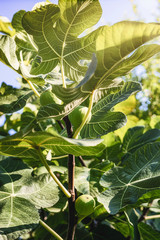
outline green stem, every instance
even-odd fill
[[[73,136],[73,137],[75,140],[78,136],[80,132],[84,126],[87,120],[92,109],[94,97],[94,91],[92,91],[90,98],[88,110],[82,122],[78,128],[76,130]]]
[[[50,231],[50,234],[54,236],[57,240],[63,240],[57,233],[44,222],[41,220],[39,222],[49,233]]]
[[[160,214],[157,215],[145,216],[144,219],[147,220],[160,218]]]
[[[32,82],[26,79],[22,76],[27,82],[35,94],[39,97],[40,97],[40,95],[32,83]]]
[[[132,231],[131,226],[133,227],[133,225],[129,218],[128,213],[127,215],[126,211],[124,211],[125,216],[127,221],[127,223],[129,230],[130,235],[129,238],[130,239],[132,235]]]
[[[71,194],[69,192],[63,185],[52,171],[49,166],[39,146],[38,148],[36,148],[37,151],[41,161],[46,168],[51,177],[52,177],[57,184],[66,196],[68,198],[72,197],[71,196]]]

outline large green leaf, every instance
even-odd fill
[[[149,225],[141,222],[138,226],[138,227],[140,234],[141,240],[151,240],[149,239],[155,240],[159,240],[160,238],[160,232],[155,230]]]
[[[103,173],[104,172],[98,169],[91,169],[84,167],[76,167],[75,172],[75,186],[78,192],[82,193],[83,194],[88,194],[94,196],[92,197],[97,197],[102,190],[102,188],[99,183],[99,181]]]
[[[0,60],[7,65],[23,76],[24,78],[29,80],[40,85],[44,85],[44,79],[43,81],[42,77],[36,76],[29,74],[31,67],[31,62],[36,55],[37,53],[37,48],[34,43],[32,38],[24,29],[21,22],[22,18],[26,11],[22,10],[18,12],[13,16],[12,23],[10,23],[10,26],[6,23],[4,21],[4,26],[7,28],[13,26],[12,29],[14,29],[14,33],[12,38],[8,36],[1,36],[0,39]]]
[[[129,204],[133,204],[144,194],[148,192],[153,190],[160,189],[160,144],[158,141],[157,143],[147,144],[139,149],[129,157],[124,168],[120,167],[116,167],[111,170],[103,175],[100,182],[102,186],[108,188],[107,190],[103,192],[99,197],[98,195],[98,201],[102,203],[108,211],[112,214],[114,214]]]
[[[1,193],[0,206],[1,211],[0,218],[1,221],[0,226],[0,240],[16,239],[22,234],[26,233],[30,231],[37,226],[37,225],[39,221],[39,216],[37,211],[33,204],[32,204],[27,200],[23,198],[17,197],[10,197],[11,193],[7,193],[5,194]]]
[[[1,92],[3,91],[3,93],[0,93],[0,112],[3,113],[11,113],[15,112],[19,110],[25,106],[28,99],[33,95],[33,91],[23,88],[25,89],[18,89],[14,88],[11,86],[9,86],[4,83],[3,82],[1,88],[3,88],[3,90]]]
[[[16,45],[16,52],[20,65],[19,73],[26,79],[30,80],[32,82],[37,84],[38,85],[44,85],[45,82],[42,76],[38,76],[32,75],[29,73],[31,69],[32,62],[35,57],[37,53],[37,48],[33,40],[33,37],[28,34],[24,29],[22,25],[22,19],[24,15],[26,12],[25,10],[21,10],[14,14],[12,21],[12,24],[14,28],[16,31],[14,38]]]
[[[93,76],[95,72],[97,65],[97,59],[95,55],[96,54],[93,54],[91,63],[90,63],[86,73],[84,77],[81,81],[76,87],[72,88],[63,88],[63,87],[59,85],[55,85],[52,87],[52,91],[57,97],[63,101],[63,103],[67,104],[68,103],[72,103],[73,105],[73,102],[78,100],[81,102],[83,102],[81,101],[87,97],[85,96],[89,96],[90,92],[84,92],[81,90],[81,86],[82,86],[90,80]]]
[[[140,197],[136,203],[137,204],[132,205],[135,207],[139,206],[138,207],[144,203],[149,203],[155,199],[159,199],[160,193],[160,189],[156,190],[153,190],[148,192],[144,194],[142,194],[144,195]]]
[[[61,119],[65,116],[67,115],[83,102],[89,95],[89,93],[87,92],[82,92],[81,89],[81,85],[82,85],[88,81],[93,75],[96,69],[97,63],[97,61],[95,55],[93,55],[92,60],[92,61],[89,66],[84,78],[80,83],[79,85],[78,85],[74,88],[63,88],[63,87],[59,85],[55,85],[52,87],[52,91],[63,103],[62,105],[54,104],[56,103],[48,104],[46,105],[41,107],[39,111],[37,116],[38,120],[49,119],[47,118]]]
[[[126,124],[127,120],[126,117],[123,113],[119,112],[112,112],[110,111],[105,114],[106,115],[98,116],[93,116],[89,123],[84,127],[81,133],[81,136],[87,138],[92,138],[101,136],[106,134],[110,132],[118,129],[122,127]]]
[[[29,158],[35,158],[36,160],[39,158],[38,155],[36,148],[39,147],[44,148],[50,150],[52,150],[52,154],[57,156],[59,155],[72,154],[76,156],[84,155],[88,155],[90,156],[94,155],[98,155],[102,152],[105,147],[101,142],[104,141],[100,139],[90,140],[80,140],[63,137],[57,134],[52,134],[45,132],[34,132],[36,133],[31,133],[25,136],[24,136],[20,133],[14,135],[10,137],[4,138],[0,140],[0,152],[2,155],[6,155],[22,157]]]
[[[87,68],[78,63],[82,59],[91,59],[92,54],[95,50],[95,41],[97,34],[100,31],[98,30],[86,36],[81,38],[77,38],[83,31],[97,23],[101,16],[102,11],[98,0],[84,1],[70,0],[66,2],[65,0],[60,0],[58,5],[50,4],[42,7],[31,12],[27,12],[24,16],[23,21],[23,26],[27,32],[33,36],[34,40],[37,45],[39,49],[38,54],[42,59],[39,65],[35,67],[34,64],[31,73],[34,74],[45,73],[49,72],[60,62],[62,72],[64,70],[66,76],[75,81],[84,76]]]
[[[108,132],[113,131],[123,126],[126,122],[126,118],[124,114],[122,113],[116,112],[112,112],[110,111],[112,107],[113,107],[120,102],[125,100],[132,94],[139,90],[141,90],[141,86],[139,83],[135,82],[126,82],[120,91],[114,94],[110,94],[102,99],[96,104],[94,106],[92,109],[92,115],[91,119],[88,124],[85,125],[81,132],[81,136],[84,137],[94,138],[95,137],[107,134]]]
[[[152,56],[160,51],[160,46],[155,44],[151,45],[147,45],[139,47],[148,41],[160,35],[160,28],[159,24],[152,23],[148,24],[140,22],[123,21],[115,24],[112,26],[104,26],[101,31],[98,37],[96,44],[96,54],[98,62],[97,69],[92,79],[84,86],[84,90],[88,91],[94,88],[102,89],[105,88],[110,88],[114,84],[114,80],[116,77],[125,75],[130,70],[141,63],[145,61]],[[126,57],[129,55],[127,59]]]
[[[128,129],[128,130],[125,135],[123,140],[123,144],[122,149],[124,153],[128,153],[128,152],[132,153],[138,148],[146,144],[147,143],[156,141],[159,137],[160,139],[160,130],[158,129],[151,129],[144,133],[144,127],[142,126],[136,126],[136,127]]]
[[[0,231],[1,235],[0,239],[16,239],[20,235],[24,233],[29,231],[37,225],[39,221],[39,216],[38,212],[36,208],[46,207],[50,207],[57,202],[59,198],[58,194],[59,192],[58,188],[53,180],[48,174],[43,174],[37,177],[33,177],[31,174],[33,170],[30,168],[20,160],[11,157],[5,159],[1,157],[0,166]]]
[[[18,70],[19,68],[19,64],[16,54],[16,45],[14,39],[7,35],[0,35],[0,61],[1,61],[8,66],[14,69],[14,70]]]
[[[31,36],[25,31],[22,25],[22,19],[25,13],[25,10],[21,10],[14,14],[12,21],[12,24],[14,28],[16,31],[16,33],[14,37],[16,44],[17,49],[16,50],[17,55],[20,61],[20,52],[22,52],[23,56],[23,60],[26,61],[26,65],[28,65],[32,59],[36,56],[37,50],[36,46],[35,46]]]

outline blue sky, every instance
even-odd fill
[[[143,21],[148,22],[152,22],[156,20],[155,15],[160,15],[160,9],[158,13],[158,0],[100,0],[101,5],[103,10],[103,14],[101,19],[98,25],[113,24],[119,21],[126,20],[136,20],[138,19],[134,12],[132,7],[132,3],[136,4],[137,6],[137,10],[138,14]],[[19,10],[23,9],[27,11],[31,10],[34,5],[34,4],[38,2],[37,0],[1,0],[0,3],[0,16],[5,16],[7,17],[11,20],[14,13]],[[4,81],[8,84],[13,85],[17,87],[19,86],[17,80],[18,74],[0,62],[0,86],[3,81]],[[52,0],[53,3],[57,3],[57,0]]]

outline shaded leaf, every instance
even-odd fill
[[[32,158],[39,159],[38,154],[36,149],[37,147],[46,148],[44,149],[52,150],[52,155],[56,155],[57,156],[59,155],[72,154],[76,156],[87,155],[91,156],[94,155],[98,155],[102,152],[105,147],[101,142],[104,141],[100,139],[90,140],[80,140],[63,137],[55,133],[55,135],[46,132],[42,132],[38,131],[40,132],[31,133],[25,136],[22,136],[21,133],[16,134],[10,137],[0,140],[0,150],[1,154],[13,156],[15,156],[27,158]]]
[[[17,111],[21,109],[25,106],[28,99],[33,95],[33,91],[23,88],[25,89],[18,89],[14,88],[11,86],[9,86],[4,83],[3,82],[1,87],[4,88],[3,91],[5,93],[1,94],[0,92],[0,112],[5,113],[12,113]]]
[[[0,162],[0,212],[1,210],[0,219],[0,232],[2,237],[4,234],[4,238],[0,238],[1,239],[6,239],[6,234],[8,239],[15,239],[20,235],[24,233],[29,231],[37,225],[39,221],[39,215],[36,208],[49,207],[55,204],[59,199],[58,195],[59,191],[57,186],[55,182],[47,174],[43,174],[38,177],[31,177],[32,169],[30,168],[20,160],[11,157],[5,159],[3,158]]]
[[[129,204],[133,204],[144,194],[150,191],[154,190],[158,190],[160,187],[159,181],[160,177],[160,163],[159,165],[160,157],[160,143],[158,142],[156,143],[148,144],[138,149],[135,153],[130,156],[126,162],[126,166],[124,168],[120,167],[116,167],[111,170],[103,175],[100,182],[102,186],[108,188],[108,189],[98,196],[98,201],[103,204],[107,210],[112,214],[114,214]]]
[[[139,206],[144,203],[149,203],[153,201],[155,199],[159,199],[160,193],[160,189],[158,190],[153,190],[146,193],[141,196],[138,200],[133,206]]]
[[[130,95],[139,90],[141,90],[141,86],[139,83],[135,82],[126,82],[120,91],[114,94],[111,94],[107,96],[102,99],[96,104],[94,106],[92,109],[92,115],[91,119],[88,124],[85,125],[81,132],[81,136],[83,137],[87,137],[91,138],[107,134],[108,132],[113,131],[123,126],[126,122],[126,118],[124,114],[122,113],[116,112],[112,112],[110,111],[112,107],[113,107],[120,102],[123,101],[129,97]]]
[[[84,78],[80,83],[79,85],[78,85],[74,88],[63,88],[63,87],[59,85],[55,85],[52,87],[52,91],[58,98],[59,99],[63,101],[63,105],[54,104],[54,103],[43,106],[40,109],[37,116],[39,120],[48,119],[48,118],[61,119],[72,111],[84,101],[89,95],[89,93],[87,92],[82,92],[81,89],[81,85],[85,84],[93,75],[97,65],[97,61],[95,55],[93,55],[92,60],[92,61],[89,66]]]
[[[155,240],[159,240],[160,234],[160,232],[155,230],[149,225],[141,222],[138,226],[141,238],[141,240],[148,240],[152,239]]]
[[[12,239],[16,239],[22,234],[26,233],[30,231],[38,225],[39,220],[39,216],[37,211],[33,204],[32,204],[27,200],[23,198],[17,197],[11,198],[13,197],[9,197],[9,194],[4,195],[2,193],[3,197],[0,201],[0,207],[1,213],[0,218],[1,222],[0,227],[0,239],[3,240]],[[5,197],[6,198],[8,199],[6,201]]]
[[[105,116],[100,117],[100,115],[98,116],[99,117],[91,115],[93,116],[88,124],[86,124],[82,131],[81,136],[87,138],[92,138],[101,136],[106,134],[110,132],[120,128],[124,126],[125,125],[127,121],[126,117],[123,113],[117,112],[109,112],[104,115]]]
[[[110,225],[106,219],[105,221],[103,221],[98,223],[96,228],[94,229],[93,230],[93,239],[103,240],[105,239],[114,240],[116,239],[121,240],[125,240],[123,235],[119,232],[114,229],[112,228],[114,227],[110,227]]]
[[[142,126],[136,126],[136,127],[128,129],[128,130],[125,135],[123,140],[123,144],[122,149],[124,153],[132,153],[138,148],[150,142],[154,142],[155,141],[159,138],[160,138],[160,130],[158,129],[153,129],[146,131],[148,132],[143,133],[144,131],[144,127]]]
[[[49,216],[46,222],[48,226],[49,226],[57,232],[61,237],[65,238],[65,237],[67,233],[67,225],[68,219],[67,212],[63,211],[65,212],[60,212],[53,215],[49,215]],[[36,229],[34,233],[35,237],[34,236],[35,240],[40,240],[38,239],[45,240],[53,240],[53,238],[49,232],[43,227],[40,224],[37,229]],[[60,223],[62,224],[59,224]]]
[[[83,194],[88,194],[94,196],[92,197],[97,197],[102,189],[99,183],[99,181],[103,173],[104,172],[98,169],[91,169],[84,167],[76,167],[75,172],[75,186],[77,190],[77,191]]]

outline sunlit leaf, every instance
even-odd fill
[[[160,45],[147,45],[140,47],[142,45],[146,42],[156,37],[160,34],[160,26],[154,23],[148,24],[140,22],[124,21],[115,24],[112,26],[104,26],[97,40],[96,47],[96,54],[98,62],[97,69],[93,78],[84,86],[84,90],[88,90],[95,88],[102,89],[106,88],[110,88],[114,83],[114,78],[125,75],[129,71],[136,66],[145,61],[152,56],[160,51]],[[130,57],[131,52],[133,53]]]
[[[15,31],[12,25],[7,17],[0,16],[0,32],[1,32],[8,35],[13,36],[14,36],[15,32]]]
[[[84,59],[91,59],[92,54],[95,50],[95,41],[98,30],[86,36],[81,38],[77,38],[83,31],[97,23],[101,15],[101,8],[99,3],[97,0],[87,1],[68,1],[60,0],[58,5],[50,4],[42,7],[31,12],[27,12],[24,16],[23,21],[23,25],[26,31],[33,36],[35,42],[39,48],[38,55],[42,58],[40,63],[37,67],[33,65],[31,73],[34,74],[45,73],[49,72],[60,62],[62,73],[64,69],[64,74],[74,81],[78,81],[78,79],[83,77],[87,69],[85,66],[81,66],[78,62]]]
[[[1,61],[8,66],[14,69],[14,70],[18,70],[19,66],[19,64],[16,54],[16,45],[14,39],[9,36],[3,35],[1,35],[0,38],[0,61]]]
[[[32,59],[34,58],[37,52],[37,49],[33,42],[32,37],[28,35],[26,31],[24,29],[22,25],[22,19],[26,11],[25,10],[21,10],[14,14],[12,21],[12,24],[14,28],[16,31],[16,33],[14,37],[17,49],[16,50],[17,55],[19,60],[20,60],[20,52],[21,52],[23,56],[23,60],[24,60],[26,65],[29,65],[31,60]]]
[[[19,133],[7,138],[0,140],[0,153],[6,155],[22,157],[27,158],[35,158],[36,160],[39,158],[38,155],[36,148],[37,147],[46,148],[44,149],[52,150],[53,155],[57,155],[74,154],[75,156],[86,155],[92,156],[93,155],[99,155],[105,147],[101,142],[104,141],[100,139],[88,140],[80,140],[72,139],[60,136],[61,135],[55,135],[45,132],[34,132],[36,133],[31,133],[24,137]]]

